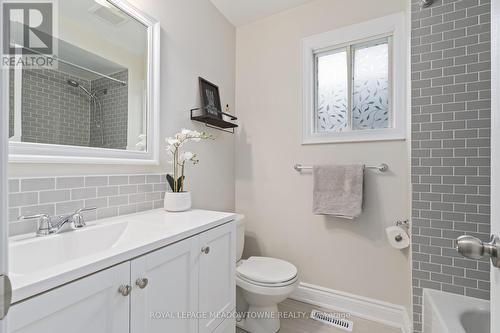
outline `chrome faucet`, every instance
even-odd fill
[[[73,230],[77,230],[86,226],[82,213],[88,211],[92,211],[98,209],[95,207],[90,208],[83,208],[78,210],[72,214],[55,216],[50,216],[47,214],[40,214],[28,216],[22,216],[18,217],[18,220],[38,219],[38,224],[36,234],[38,236],[46,236],[59,233],[65,225],[70,225]]]

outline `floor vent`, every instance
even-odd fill
[[[339,317],[333,314],[323,312],[316,310],[312,310],[310,318],[317,321],[321,322],[325,324],[333,326],[347,331],[352,332],[353,328],[353,322],[346,319],[340,318]]]

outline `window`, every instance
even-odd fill
[[[303,98],[304,102],[303,143],[315,143],[404,139],[404,123],[406,111],[405,100],[405,84],[406,71],[405,50],[406,46],[402,41],[404,26],[404,17],[398,14],[357,25],[306,38],[303,43],[304,69]]]

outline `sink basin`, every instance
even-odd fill
[[[143,212],[94,221],[82,229],[63,232],[59,234],[42,237],[37,237],[33,234],[10,237],[9,242],[9,274],[12,284],[12,299],[14,303],[33,296],[96,272],[127,261],[194,235],[198,233],[234,219],[235,214],[200,210],[193,210],[181,213],[168,213],[161,209]]]
[[[43,237],[39,237],[11,242],[9,251],[10,273],[17,275],[25,275],[70,261],[95,254],[113,247],[125,233],[129,224],[125,222],[106,225],[92,225],[79,230]]]

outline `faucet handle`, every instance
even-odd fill
[[[92,207],[88,208],[83,208],[79,209],[74,213],[73,218],[74,227],[77,229],[87,226],[84,220],[84,216],[81,214],[84,212],[97,210],[97,207]]]
[[[83,208],[79,209],[74,213],[76,214],[80,214],[84,212],[97,210],[97,207],[90,207],[88,208]]]
[[[22,220],[37,219],[37,218],[41,219],[45,218],[49,218],[49,215],[45,214],[38,214],[34,215],[29,215],[27,216],[23,215],[18,217],[18,220]]]
[[[19,215],[18,220],[23,220],[38,219],[37,234],[38,236],[42,236],[50,234],[53,228],[50,217],[48,214],[36,214],[38,215],[20,216]]]

